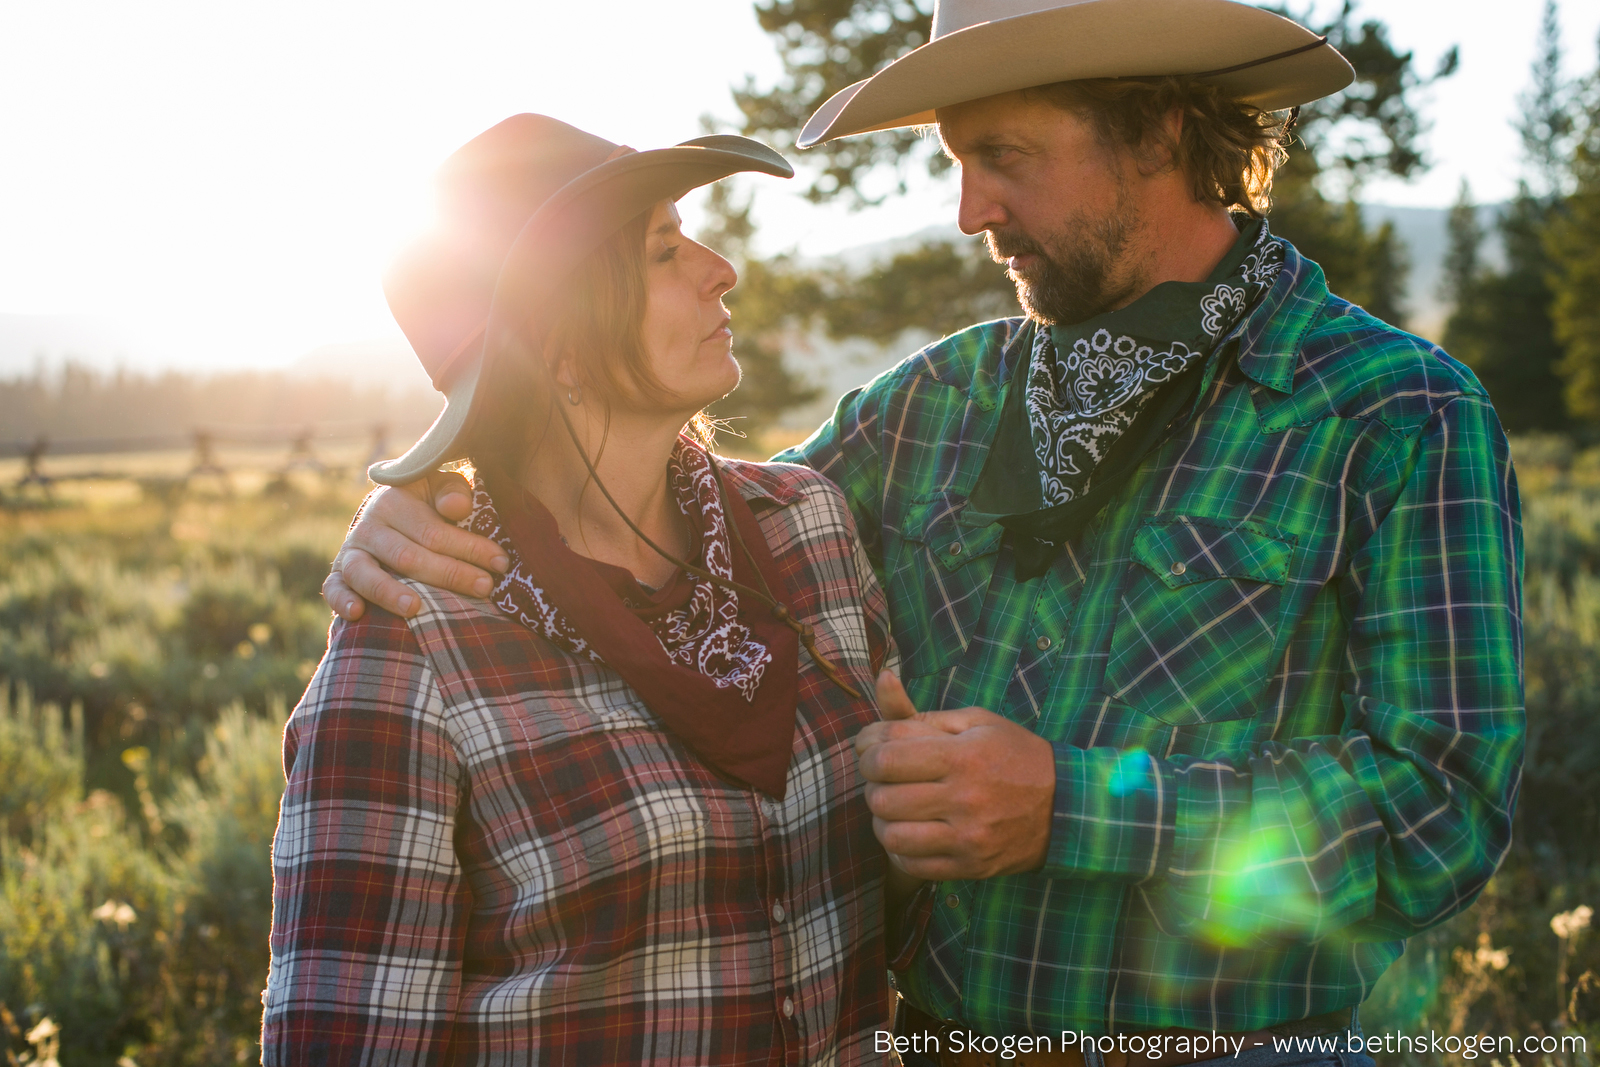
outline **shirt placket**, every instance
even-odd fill
[[[794,904],[790,896],[788,851],[783,819],[783,803],[763,794],[756,794],[764,874],[763,899],[767,923],[773,987],[772,992],[775,1026],[785,1067],[796,1067],[804,1061],[805,1041],[801,991],[798,987],[794,958],[792,929]]]

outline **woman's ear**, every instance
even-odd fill
[[[562,359],[551,365],[550,374],[555,383],[563,389],[571,390],[577,386],[578,382],[572,368],[570,360]]]

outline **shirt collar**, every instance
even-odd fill
[[[760,501],[778,507],[788,506],[800,500],[803,494],[790,468],[786,469],[787,465],[770,463],[758,464],[734,463],[723,460],[718,464],[726,484],[747,502]]]
[[[1303,337],[1315,322],[1320,311],[1330,296],[1322,269],[1314,262],[1300,255],[1291,243],[1285,241],[1285,261],[1272,287],[1254,310],[1241,321],[1232,334],[1239,342],[1238,368],[1247,378],[1285,395],[1292,392],[1297,359]]]

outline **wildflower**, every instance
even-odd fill
[[[1560,938],[1566,940],[1575,936],[1580,931],[1589,927],[1593,916],[1593,909],[1587,905],[1581,905],[1571,910],[1555,915],[1550,921],[1551,930]]]
[[[119,929],[124,931],[132,924],[137,921],[137,914],[127,903],[115,901],[109,899],[91,912],[92,917],[100,921],[115,923]]]

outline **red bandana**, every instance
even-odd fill
[[[638,692],[654,715],[717,772],[782,798],[793,741],[798,689],[798,637],[761,603],[742,604],[735,593],[680,571],[654,595],[645,591],[626,570],[581,557],[565,544],[548,509],[511,479],[479,473],[468,527],[505,547],[512,565],[490,595],[500,609],[575,656],[611,666]],[[782,601],[788,591],[750,507],[735,493],[721,497],[706,453],[681,438],[666,468],[670,488],[695,537],[690,559],[715,575],[760,589],[763,583],[742,552],[734,552],[726,523],[734,522],[773,595]]]

